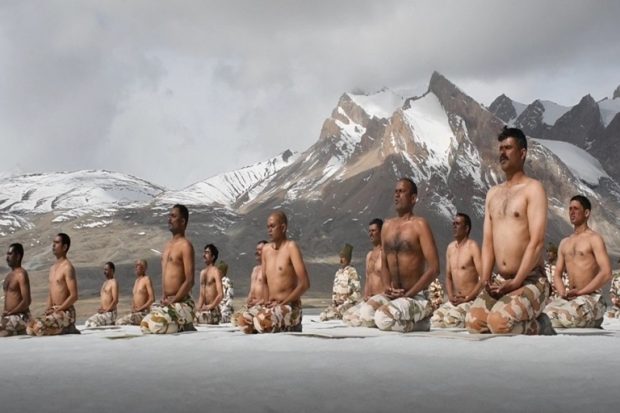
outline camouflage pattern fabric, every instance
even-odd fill
[[[220,323],[227,323],[231,322],[231,318],[234,311],[232,303],[234,296],[234,290],[232,281],[229,277],[225,276],[222,279],[223,294],[223,298],[219,305],[220,312],[221,316]]]
[[[241,331],[247,334],[258,333],[272,333],[292,331],[301,331],[302,314],[301,301],[298,301],[289,305],[277,305],[271,308],[261,305],[253,306],[243,313],[237,320],[238,326]]]
[[[610,298],[620,298],[620,272],[615,272],[611,283],[610,294]],[[610,318],[620,318],[620,306],[616,305],[612,302],[607,309],[607,316]]]
[[[75,330],[76,311],[73,305],[67,311],[55,311],[50,314],[41,316],[29,322],[27,326],[27,334],[37,336],[57,335],[69,333]]]
[[[555,271],[556,265],[547,263],[545,266],[545,274],[550,284],[551,289],[551,293],[550,298],[560,297],[559,296],[554,284],[553,275]],[[565,289],[568,289],[569,285],[569,280],[568,275],[565,270],[562,275],[562,281]]]
[[[436,310],[435,310],[431,319],[431,323],[432,327],[441,328],[465,328],[465,318],[467,313],[472,306],[472,302],[466,302],[455,306],[449,301]]]
[[[359,314],[360,324],[367,327],[376,327],[383,331],[389,331],[408,332],[420,330],[421,323],[425,323],[430,317],[433,311],[431,302],[424,293],[419,293],[413,298],[403,297],[391,300],[384,294],[379,294],[372,297],[360,306]],[[427,327],[421,328],[426,330],[430,329],[430,323]],[[348,320],[353,319],[348,316]]]
[[[192,298],[188,295],[180,302],[175,303],[163,306],[158,304],[154,304],[151,309],[150,313],[145,316],[140,325],[142,333],[147,334],[171,334],[193,329],[192,322],[194,318],[195,304]]]
[[[139,326],[144,317],[149,314],[149,310],[145,310],[138,312],[132,312],[121,317],[116,320],[115,324],[119,326],[122,325],[130,325]]]
[[[86,328],[89,328],[103,326],[109,326],[114,325],[117,317],[117,313],[116,309],[111,311],[102,313],[97,313],[92,316],[86,320],[85,325]]]
[[[239,323],[239,319],[243,317],[243,313],[245,313],[249,309],[247,305],[244,305],[237,311],[232,314],[230,323],[231,321],[232,326],[237,327],[238,327]]]
[[[0,319],[0,333],[6,336],[17,335],[21,335],[26,334],[26,330],[27,324],[31,317],[30,312],[25,312],[23,313],[15,314],[3,316]]]
[[[442,305],[444,301],[444,291],[442,286],[438,278],[430,284],[427,290],[426,294],[429,299],[434,310],[438,309]]]
[[[221,314],[219,306],[217,306],[210,310],[204,310],[196,312],[194,322],[197,324],[203,324],[216,325],[220,323],[221,319]]]
[[[352,327],[358,327],[363,326],[361,314],[360,312],[362,307],[366,302],[363,301],[345,311],[342,315],[342,319],[345,324]],[[372,328],[374,325],[374,316],[373,319],[373,323]]]
[[[345,311],[357,304],[361,298],[361,286],[359,278],[355,268],[349,265],[338,270],[335,275],[332,293],[332,302],[320,315],[320,320],[323,321],[335,319],[341,319]]]
[[[555,298],[545,307],[544,311],[549,317],[554,328],[598,328],[602,323],[605,311],[605,307],[602,295],[600,292],[591,294],[578,296],[570,300],[559,298]]]
[[[540,266],[535,268],[524,282],[523,286],[497,299],[492,297],[484,288],[474,301],[466,316],[465,324],[470,333],[517,334],[538,335],[541,329],[536,319],[542,312],[550,293],[550,284],[544,273],[544,269]],[[498,275],[499,280],[503,279]]]

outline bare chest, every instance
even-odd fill
[[[496,221],[503,220],[525,220],[527,216],[527,197],[524,190],[521,185],[511,188],[499,188],[496,192],[491,201],[489,207],[492,219]]]

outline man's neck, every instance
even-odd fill
[[[523,169],[519,169],[514,171],[508,172],[506,172],[506,184],[509,186],[516,185],[520,183],[525,176]]]
[[[274,247],[274,249],[279,250],[283,244],[287,241],[287,238],[285,237],[277,241],[273,241]]]
[[[398,211],[398,217],[403,220],[407,220],[413,217],[414,216],[413,207],[412,209],[405,211]]]
[[[460,238],[455,238],[456,242],[456,244],[457,248],[462,246],[467,242],[468,238],[468,236],[464,236]]]
[[[589,228],[586,220],[583,224],[574,226],[574,232],[575,234],[579,234],[584,232],[588,230]]]

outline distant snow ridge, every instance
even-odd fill
[[[578,178],[582,181],[591,186],[598,186],[602,177],[610,178],[603,168],[598,160],[584,150],[570,143],[560,141],[552,140],[534,139],[554,153],[571,171]]]
[[[404,97],[387,88],[384,88],[373,94],[364,94],[348,93],[347,95],[371,117],[384,118],[390,118],[397,109],[401,108],[405,100]]]
[[[599,108],[601,113],[601,119],[605,128],[610,124],[616,114],[620,112],[620,97],[612,99],[604,99],[598,103]]]
[[[538,100],[544,108],[543,117],[543,122],[548,125],[553,126],[559,118],[571,109],[571,107],[563,106],[551,101],[545,100]]]
[[[82,170],[71,172],[45,173],[15,176],[0,181],[0,211],[18,213],[22,212],[31,213],[45,213],[58,210],[93,209],[105,208],[109,206],[120,207],[127,207],[150,202],[164,189],[148,182],[132,176],[120,173],[101,170]]]
[[[264,187],[277,172],[293,163],[299,155],[287,150],[278,156],[237,170],[217,175],[177,191],[168,191],[157,197],[157,203],[166,204],[183,203],[187,205],[208,205],[217,204],[228,207],[247,195],[249,201],[258,193],[257,188]]]

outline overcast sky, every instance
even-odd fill
[[[363,1],[106,1],[4,1],[0,3],[0,140],[4,157],[0,172],[39,172],[102,168],[131,174],[173,189],[276,155],[288,148],[301,152],[317,140],[324,119],[329,116],[342,93],[356,89],[375,91],[385,86],[424,93],[433,70],[439,71],[477,100],[487,105],[501,92],[526,104],[539,97],[570,106],[589,93],[598,100],[611,95],[620,82],[620,2],[614,1]]]

